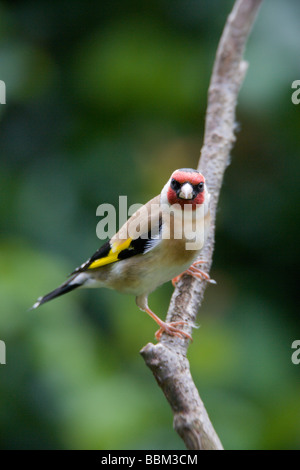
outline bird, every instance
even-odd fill
[[[175,285],[184,273],[214,283],[207,273],[199,269],[199,265],[206,261],[198,259],[201,251],[205,243],[210,226],[210,211],[209,207],[210,197],[204,176],[200,171],[190,168],[182,168],[174,171],[160,193],[135,212],[112,238],[105,243],[85,262],[71,273],[67,281],[46,295],[38,298],[32,307],[34,309],[53,299],[78,288],[103,287],[113,289],[122,293],[134,294],[138,308],[147,313],[159,325],[159,330],[154,335],[159,342],[163,333],[168,335],[192,340],[191,336],[183,330],[182,326],[188,323],[184,321],[166,322],[160,319],[148,306],[148,296],[159,286],[169,281]]]

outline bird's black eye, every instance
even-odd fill
[[[203,192],[204,188],[204,182],[200,182],[197,186],[199,192]]]
[[[178,181],[173,178],[171,181],[171,184],[170,185],[173,190],[177,191],[181,186],[181,185]]]

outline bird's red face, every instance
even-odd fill
[[[171,175],[170,185],[167,192],[167,198],[170,205],[179,204],[183,209],[185,204],[191,205],[193,210],[199,205],[204,203],[205,193],[205,179],[203,175],[196,170],[190,169],[181,169],[176,171]]]

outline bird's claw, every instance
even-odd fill
[[[155,334],[155,338],[159,341],[163,333],[165,333],[171,336],[175,336],[179,337],[183,339],[187,338],[193,341],[191,335],[180,329],[176,328],[177,325],[187,325],[188,323],[184,321],[175,321],[177,322],[172,322],[168,323],[164,322],[161,322],[160,327],[160,328]]]
[[[172,279],[172,283],[175,288],[176,285],[184,274],[188,274],[193,277],[203,280],[205,280],[210,283],[212,284],[216,284],[216,281],[210,278],[209,274],[208,274],[204,271],[199,269],[196,265],[202,264],[206,262],[205,260],[198,260],[193,263],[188,269],[179,275]]]

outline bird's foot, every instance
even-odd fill
[[[210,278],[209,273],[208,275],[205,271],[198,269],[198,265],[208,262],[205,260],[197,260],[185,271],[171,280],[174,288],[180,279],[184,274],[188,274],[193,277],[203,280],[205,280],[210,283],[212,284],[216,284],[216,281]]]
[[[167,323],[162,320],[153,312],[150,309],[147,305],[146,305],[142,307],[142,310],[152,317],[159,326],[159,330],[155,333],[155,338],[159,341],[163,333],[165,333],[171,336],[175,336],[179,337],[183,339],[187,338],[191,340],[192,342],[192,339],[191,335],[180,329],[176,328],[177,326],[182,325],[187,325],[189,324],[185,321],[179,321],[171,322]]]
[[[184,331],[175,327],[178,325],[187,325],[187,322],[183,321],[179,321],[173,322],[168,323],[161,321],[160,325],[160,329],[155,333],[155,337],[159,342],[161,337],[161,336],[164,332],[165,333],[171,336],[175,336],[179,337],[183,339],[187,338],[191,340],[192,342],[192,337],[187,333]]]

